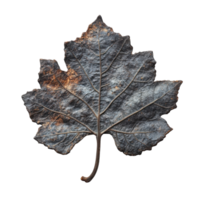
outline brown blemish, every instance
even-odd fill
[[[113,29],[109,27],[106,28],[105,26],[106,26],[103,22],[103,21],[96,22],[96,21],[94,22],[88,26],[88,28],[86,32],[82,33],[82,36],[80,38],[76,38],[75,42],[78,43],[85,42],[85,40],[90,40],[90,41],[94,39],[97,34],[97,29],[101,28],[102,31],[107,32],[108,37],[110,34],[110,32],[113,32]],[[66,46],[68,42],[63,43],[66,45],[64,46]],[[118,35],[122,36],[119,34],[118,34]]]
[[[78,84],[81,80],[82,79],[80,75],[78,75],[78,73],[74,70],[71,68],[69,68],[67,72],[67,77],[63,83],[63,85],[67,87],[71,85]]]
[[[47,74],[52,75],[47,77],[47,80],[43,81],[43,86],[44,86],[51,90],[56,90],[62,88],[62,84],[65,88],[69,88],[70,89],[72,85],[74,85],[78,84],[81,80],[82,79],[80,75],[68,65],[68,70],[69,71],[65,72],[65,76],[62,78],[63,73],[62,72],[61,70],[56,70],[58,71],[54,72],[55,74],[52,73],[52,69],[50,69]]]
[[[56,140],[56,138],[50,138],[49,141],[51,142],[55,142]]]
[[[57,80],[56,79],[55,75],[54,74],[51,78],[51,79],[48,80],[43,82],[44,86],[45,84],[47,88],[51,90],[57,90],[60,86]]]
[[[119,87],[117,86],[115,86],[115,90],[119,90]]]
[[[93,35],[94,32],[96,32],[97,28],[98,27],[93,24],[90,24],[87,30],[87,31],[82,34],[81,38],[77,38],[75,41],[75,42],[80,43],[85,40],[91,40],[89,41],[93,40],[94,36]]]
[[[49,122],[47,122],[42,125],[43,128],[47,128],[47,127],[49,124]]]
[[[55,125],[57,126],[63,123],[63,122],[62,118],[58,118],[60,119],[56,120],[56,124]]]
[[[67,71],[67,76],[68,76],[67,78],[68,84],[72,85],[70,84],[75,84],[79,83],[80,79],[81,81],[81,76],[78,76],[78,73],[74,70],[71,68],[70,67]]]
[[[58,116],[54,116],[56,117],[53,117],[49,120],[52,120],[48,123],[51,124],[55,122],[56,127],[57,126],[63,123],[63,119]]]
[[[47,70],[49,71],[45,71],[45,70],[41,73],[45,76],[46,75],[48,75],[52,74],[52,68],[51,68],[49,69]]]
[[[36,112],[40,110],[39,108],[34,108],[34,112],[35,110]]]
[[[107,32],[109,31],[105,28],[103,28],[102,31]]]

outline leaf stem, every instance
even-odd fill
[[[99,133],[96,138],[97,139],[97,143],[96,158],[94,168],[91,174],[89,175],[91,176],[86,177],[82,176],[81,179],[82,181],[89,182],[92,180],[96,173],[98,169],[100,157],[100,150],[101,136]]]

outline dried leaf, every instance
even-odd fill
[[[82,177],[82,180],[89,182],[94,176],[98,168],[100,152],[100,143],[102,134],[111,134],[115,141],[117,148],[124,153],[128,155],[136,155],[140,154],[145,150],[149,150],[159,142],[172,130],[164,119],[159,116],[169,113],[172,109],[176,108],[177,94],[182,81],[154,81],[156,73],[155,68],[156,63],[153,57],[153,52],[149,51],[132,54],[132,49],[129,36],[122,37],[120,34],[113,32],[112,28],[106,26],[100,15],[89,27],[87,32],[83,33],[81,38],[65,43],[65,60],[68,70],[67,72],[61,71],[56,60],[40,60],[41,66],[39,77],[39,81],[41,88],[28,92],[22,96],[32,121],[42,125],[39,129],[35,139],[39,142],[61,154],[68,154],[74,146],[86,136],[92,134],[96,136],[97,140],[97,152],[95,166],[93,171],[89,177]]]

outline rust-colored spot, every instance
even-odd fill
[[[85,40],[90,40],[90,41],[94,39],[94,34],[96,38],[96,33],[95,35],[97,28],[94,24],[92,24],[94,25],[90,24],[87,31],[82,34],[81,38],[77,38],[75,42],[80,43]]]
[[[34,112],[35,110],[36,112],[40,110],[39,108],[34,108]]]
[[[63,123],[63,122],[62,118],[58,118],[60,119],[56,120],[56,124],[57,126]]]
[[[68,65],[67,67],[66,74],[64,77],[64,80],[62,76],[62,80],[60,80],[60,81],[65,88],[71,91],[72,91],[72,86],[74,86],[78,84],[81,80],[82,79],[80,75],[78,75],[78,73]]]
[[[88,37],[89,42],[90,41],[94,40],[94,38],[92,37]]]
[[[55,90],[59,88],[59,84],[56,80],[55,75],[53,75],[51,80],[45,81],[44,83],[48,89],[53,90]]]
[[[107,32],[109,31],[105,28],[103,28],[102,31]]]
[[[115,90],[119,90],[119,87],[117,86],[115,86]]]
[[[53,117],[49,120],[52,120],[48,123],[50,124],[55,122],[56,127],[57,126],[63,123],[63,119],[58,116],[54,116],[56,117]]]
[[[52,90],[56,90],[62,88],[63,85],[66,89],[71,89],[71,86],[79,83],[81,79],[82,79],[80,75],[68,65],[68,70],[64,75],[61,70],[57,70],[57,71],[53,73],[51,71],[53,70],[49,70],[48,75],[43,82],[43,85],[49,89]]]
[[[56,140],[56,138],[50,138],[49,141],[51,142],[55,142]]]
[[[52,68],[47,69],[49,70],[45,70],[41,73],[45,76],[46,75],[51,75],[52,73]]]
[[[68,87],[75,84],[78,84],[81,80],[82,79],[80,75],[78,75],[78,73],[74,70],[71,68],[69,68],[67,72],[67,78],[66,78],[64,82],[63,80],[63,85],[66,87]]]
[[[49,122],[47,122],[42,125],[43,128],[47,128],[49,124]]]

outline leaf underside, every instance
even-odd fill
[[[41,67],[39,74],[39,82],[41,89],[36,89],[22,96],[23,100],[33,122],[41,125],[35,137],[37,141],[61,154],[68,154],[74,146],[86,136],[92,134],[96,135],[111,134],[118,149],[128,155],[139,155],[145,150],[149,150],[159,142],[172,130],[167,123],[161,116],[168,113],[176,107],[177,97],[178,91],[182,81],[154,81],[156,75],[155,66],[155,62],[152,51],[148,51],[132,54],[133,49],[131,45],[129,36],[122,37],[120,34],[113,32],[112,28],[108,27],[99,16],[88,28],[87,32],[83,33],[81,38],[65,43],[65,60],[68,70],[67,72],[60,70],[58,63],[54,60],[40,60]]]

